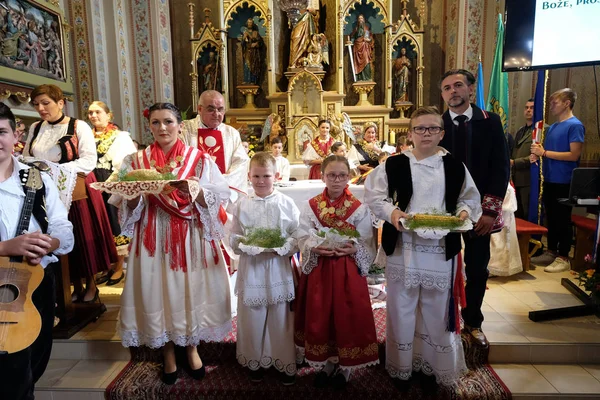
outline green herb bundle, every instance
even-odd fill
[[[269,248],[269,249],[282,247],[285,244],[286,240],[282,235],[281,230],[278,228],[273,229],[269,228],[248,228],[248,232],[245,238],[239,241],[242,243],[249,246],[254,246],[264,248]]]
[[[330,228],[329,231],[339,235],[345,236],[358,239],[359,237],[360,239],[360,233],[357,231],[352,229],[346,228],[339,229],[337,228]],[[320,237],[325,237],[326,233],[326,231],[320,231],[316,234]]]
[[[171,180],[175,180],[178,178],[171,172],[163,173],[153,170],[136,170],[127,172],[126,170],[121,170],[118,174],[118,180],[122,182],[139,181],[150,181]]]

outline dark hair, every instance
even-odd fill
[[[148,115],[148,119],[149,121],[151,116],[154,111],[167,110],[173,113],[175,116],[179,124],[183,121],[182,118],[179,108],[174,105],[170,103],[154,103],[149,109]]]
[[[271,138],[270,143],[271,145],[278,144],[282,144],[282,140],[278,137],[276,137],[272,139]]]
[[[10,126],[13,132],[16,130],[16,119],[13,113],[9,107],[2,102],[0,102],[0,120],[8,120]]]
[[[65,97],[63,92],[58,86],[50,84],[45,84],[35,87],[30,95],[30,104],[34,101],[36,97],[43,95],[47,95],[49,97],[54,101],[57,102],[61,100],[65,101]]]
[[[262,151],[264,152],[258,152],[254,154],[250,161],[248,170],[252,169],[252,165],[257,165],[263,167],[272,167],[275,172],[277,172],[276,160],[270,153]]]
[[[323,120],[319,120],[317,127],[319,127],[324,123],[328,123],[331,128],[331,124],[330,120],[326,119],[321,119]]]
[[[351,168],[347,159],[347,158],[341,156],[335,155],[331,155],[327,157],[323,160],[320,170],[323,175],[327,166],[330,164],[334,162],[340,162],[344,164],[345,164],[348,169],[349,172]]]
[[[470,71],[463,69],[452,69],[445,72],[440,79],[438,85],[439,88],[441,88],[443,80],[447,78],[448,76],[457,75],[462,75],[466,78],[468,86],[475,84],[476,80],[474,76]]]
[[[528,102],[535,102],[535,99],[533,98],[531,98],[526,101]]]
[[[338,150],[341,146],[345,146],[345,143],[339,141],[334,143],[333,143],[331,147],[330,148],[331,153],[334,153],[338,151]]]

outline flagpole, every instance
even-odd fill
[[[546,97],[548,82],[548,70],[544,70],[544,82],[543,97],[542,120],[542,127],[539,140],[539,144],[544,142],[545,131],[543,127],[546,123]],[[543,197],[543,185],[544,181],[543,170],[543,157],[539,157],[540,164],[539,173],[539,183],[538,206],[538,215],[537,222],[539,226],[541,222],[542,203]]]

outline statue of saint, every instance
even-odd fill
[[[293,28],[291,34],[289,68],[301,68],[306,61],[306,57],[314,34],[318,34],[318,19],[319,11],[314,9],[311,8],[301,11],[301,16],[297,23]]]
[[[261,77],[263,59],[262,56],[264,46],[264,42],[258,31],[258,27],[252,18],[249,18],[244,29],[241,41],[242,45],[243,64],[244,78],[243,82],[246,84],[252,84],[257,85]]]
[[[406,48],[402,47],[400,51],[401,55],[394,61],[393,68],[393,101],[407,102],[410,101],[408,90],[410,83],[410,75],[411,61],[406,55]]]
[[[202,65],[201,71],[199,79],[199,85],[202,91],[211,90],[217,90],[218,71],[217,64],[217,57],[215,52],[210,52],[208,60],[206,64]]]
[[[360,14],[357,19],[355,26],[350,36],[353,41],[354,72],[355,72],[357,81],[372,81],[373,76],[372,73],[373,52],[374,46],[373,37],[369,27],[365,20],[364,16]]]

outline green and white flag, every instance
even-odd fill
[[[499,115],[501,119],[505,134],[508,130],[509,92],[508,75],[506,72],[502,72],[503,47],[504,35],[504,27],[501,14],[498,14],[498,20],[496,46],[488,94],[486,106],[487,110],[495,113]]]

